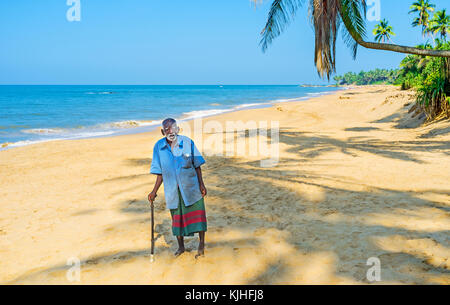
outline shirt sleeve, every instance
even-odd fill
[[[205,163],[205,159],[204,159],[199,151],[196,146],[194,142],[195,141],[192,141],[191,150],[192,150],[193,162],[194,168],[197,168]]]
[[[159,153],[159,148],[157,144],[156,143],[153,149],[153,155],[150,172],[152,174],[162,174],[160,158]]]

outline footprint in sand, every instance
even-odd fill
[[[129,254],[125,254],[115,257],[113,257],[113,260],[127,260],[131,258],[133,256]]]
[[[90,265],[97,265],[99,263],[98,260],[92,259],[90,259],[86,261],[85,264]]]

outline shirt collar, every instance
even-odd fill
[[[177,139],[178,145],[181,149],[183,146],[183,138],[181,136],[177,135]],[[169,146],[169,143],[168,143],[166,138],[164,138],[164,143],[160,149],[162,150],[163,149]]]

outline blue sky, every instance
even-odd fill
[[[81,0],[81,22],[68,22],[66,18],[68,7],[65,0],[15,0],[0,2],[0,84],[274,84],[327,83],[318,77],[313,61],[314,38],[305,7],[298,12],[296,19],[282,36],[275,40],[266,53],[262,53],[259,44],[259,34],[264,25],[271,1],[266,0],[256,8],[249,0],[130,0],[126,1],[106,0]],[[396,68],[404,55],[360,48],[356,62],[352,59],[350,51],[340,39],[337,54],[337,73],[378,68]],[[420,29],[410,27],[413,15],[408,15],[411,0],[381,0],[381,17],[389,20],[397,35],[394,39],[395,43],[414,45],[423,42]],[[438,9],[450,8],[448,0],[433,0]],[[367,22],[369,37],[373,39],[371,32],[377,22]]]

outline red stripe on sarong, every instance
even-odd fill
[[[184,222],[183,223],[190,221],[192,219],[200,217],[205,217],[206,219],[206,215],[204,214],[202,215],[198,215],[183,219],[173,219],[173,222],[178,223]]]
[[[181,216],[182,215],[173,215],[173,219],[176,220],[180,220],[182,218],[183,220],[196,216],[201,215],[205,215],[205,211],[203,210],[196,210],[198,211],[193,211],[185,214]]]
[[[183,227],[186,227],[191,224],[201,222],[206,222],[206,217],[201,215],[193,217],[190,220],[181,222],[182,221],[176,221],[174,220],[172,225],[174,226],[172,227],[181,227],[181,224],[183,224]]]

